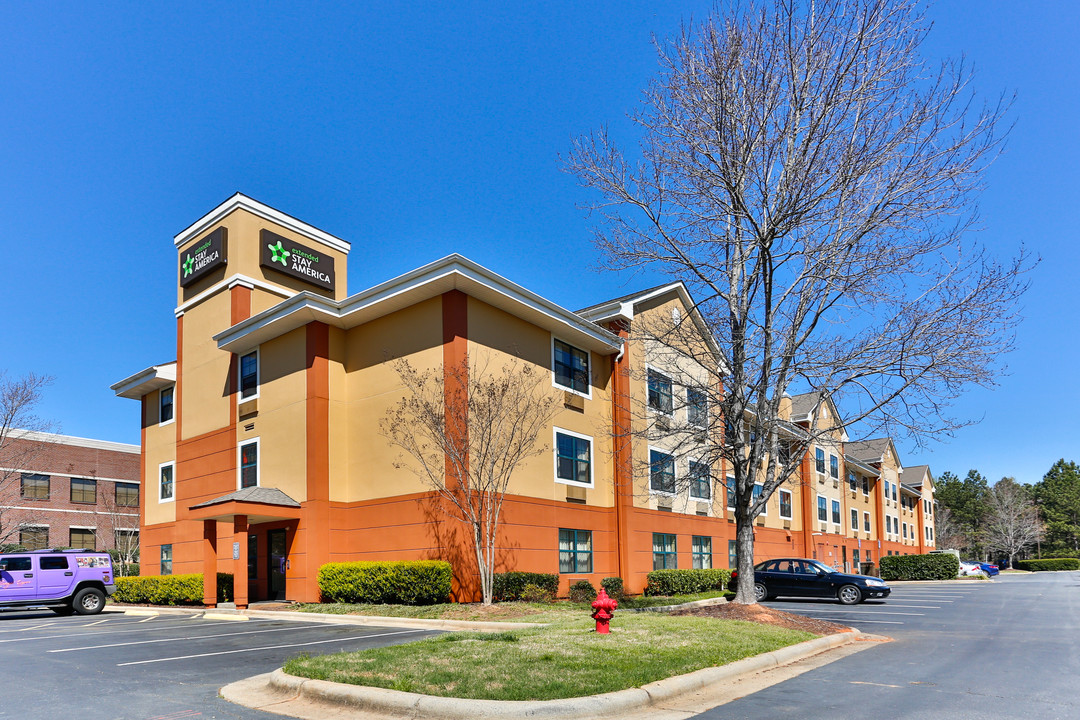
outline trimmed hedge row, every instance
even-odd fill
[[[559,587],[559,574],[512,571],[504,573],[496,573],[493,578],[493,595],[495,601],[511,601],[523,599],[522,595],[527,585],[534,585],[539,588],[550,593],[552,597],[557,596]]]
[[[422,605],[449,602],[452,573],[450,563],[443,561],[427,560],[423,561],[354,562],[329,563],[321,566],[318,573],[318,584],[323,602],[389,604]]]
[[[156,605],[201,605],[203,601],[203,573],[194,574],[130,577],[115,577],[116,590],[111,598],[117,602]],[[217,573],[217,599],[219,603],[233,601],[233,575],[229,573]]]
[[[1016,569],[1032,571],[1057,571],[1080,570],[1080,559],[1074,558],[1044,558],[1042,559],[1018,560],[1014,562]]]
[[[960,563],[956,556],[950,553],[937,553],[922,555],[896,555],[879,557],[880,576],[882,580],[948,580],[956,578],[960,569]]]
[[[655,570],[647,574],[647,585],[643,594],[653,596],[667,596],[692,594],[714,590],[724,590],[731,576],[731,569],[667,569],[665,570]]]

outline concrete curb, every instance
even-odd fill
[[[691,673],[654,682],[640,687],[598,695],[550,701],[496,701],[437,697],[377,688],[355,686],[290,676],[279,670],[225,686],[220,693],[226,700],[250,707],[283,712],[285,707],[268,707],[295,700],[348,708],[402,718],[459,720],[534,717],[570,720],[621,715],[660,705],[697,692],[713,684],[734,680],[738,677],[792,663],[861,640],[874,638],[850,631],[815,639],[719,667],[705,668]]]
[[[671,612],[675,610],[703,607],[728,603],[727,599],[722,596],[720,597],[712,598],[680,604],[639,608],[625,608],[625,611],[632,612]]]

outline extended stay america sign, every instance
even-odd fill
[[[334,258],[323,251],[313,249],[265,229],[260,232],[260,265],[277,271],[332,292],[335,288]]]
[[[227,239],[226,228],[220,226],[202,240],[194,244],[187,250],[181,253],[180,260],[180,287],[186,287],[202,278],[217,268],[224,267],[227,263]]]

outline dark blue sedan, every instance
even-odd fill
[[[838,572],[816,560],[801,558],[781,558],[763,561],[755,566],[755,595],[759,602],[771,599],[778,596],[820,598],[834,598],[844,605],[852,605],[871,598],[886,598],[892,591],[881,579],[868,576]]]

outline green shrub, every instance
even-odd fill
[[[323,602],[423,605],[447,602],[450,594],[452,573],[450,564],[444,561],[428,560],[422,561],[357,562],[328,563],[320,567],[318,574],[318,584]]]
[[[881,557],[879,561],[880,576],[884,581],[905,580],[948,580],[957,577],[960,567],[959,560],[950,553],[936,553],[923,555],[894,555]]]
[[[606,577],[602,579],[601,584],[608,596],[617,600],[621,600],[625,596],[623,580],[619,577]]]
[[[657,596],[687,595],[715,590],[724,590],[731,574],[729,569],[668,569],[666,570],[655,570],[647,574],[647,584],[644,595]]]
[[[553,603],[556,598],[554,593],[547,589],[531,583],[525,585],[521,593],[520,599],[525,602],[542,603]]]
[[[1018,560],[1014,562],[1016,568],[1021,570],[1038,571],[1057,571],[1080,570],[1080,559],[1074,558],[1045,558],[1041,559]]]
[[[156,576],[115,577],[116,590],[112,597],[116,602],[155,605],[201,605],[203,601],[203,573]],[[220,603],[233,601],[233,575],[228,573],[217,573],[217,601]]]
[[[493,593],[495,601],[506,601],[521,600],[526,585],[531,584],[550,592],[553,597],[558,594],[559,580],[558,574],[511,571],[511,572],[495,574],[493,580]]]
[[[590,603],[595,600],[598,594],[596,589],[591,582],[585,579],[581,579],[573,583],[569,588],[569,598],[571,602],[580,603]]]

